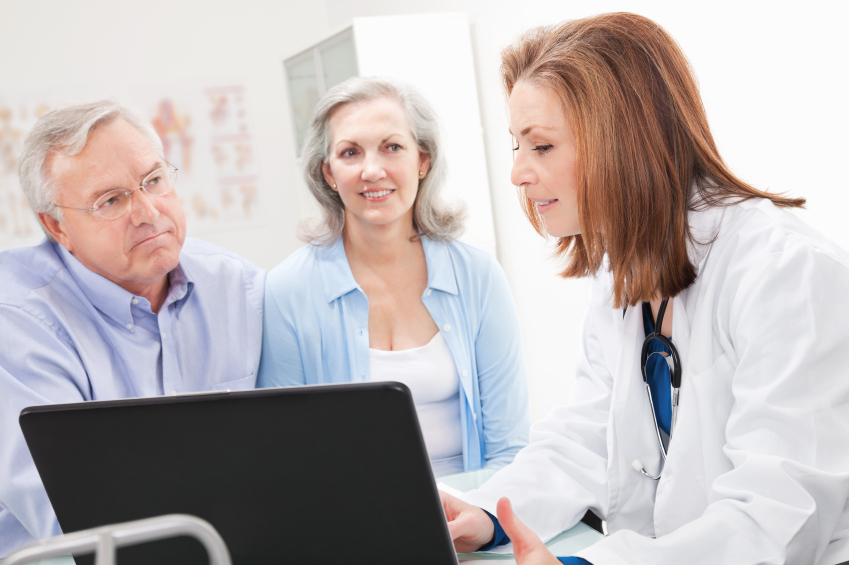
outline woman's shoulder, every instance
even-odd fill
[[[302,247],[293,253],[269,272],[266,283],[268,291],[276,294],[282,292],[292,293],[301,290],[315,289],[316,284],[321,284],[321,264],[325,257],[327,248],[309,244]]]
[[[430,242],[434,245],[438,245],[444,247],[450,256],[455,268],[473,274],[489,274],[495,269],[500,271],[500,266],[493,254],[471,244],[457,240],[445,243],[437,242]]]
[[[796,212],[778,207],[767,199],[752,199],[729,206],[726,210],[719,233],[713,246],[718,254],[730,259],[735,258],[752,264],[772,256],[788,258],[794,256],[820,256],[837,262],[849,268],[849,253],[799,217]]]

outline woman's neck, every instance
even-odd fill
[[[409,247],[421,245],[419,241],[412,238],[418,234],[412,224],[412,216],[407,222],[401,221],[386,225],[380,225],[366,224],[360,221],[351,221],[346,217],[346,225],[342,236],[346,254],[350,263],[360,263],[367,264],[373,267],[396,265],[401,262],[407,261],[411,256]]]
[[[672,338],[673,309],[674,298],[669,298],[660,329],[662,335],[668,338]],[[659,309],[663,299],[658,297],[655,297],[650,302],[651,310],[653,318],[652,323],[656,321]]]

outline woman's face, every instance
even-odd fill
[[[580,234],[580,226],[577,211],[576,145],[572,130],[568,123],[561,101],[552,90],[521,81],[515,84],[509,99],[510,131],[518,144],[514,152],[514,163],[510,179],[515,186],[523,188],[528,198],[534,202],[549,234],[556,237],[562,237]]]
[[[331,143],[328,159],[323,166],[324,178],[338,192],[346,209],[346,223],[358,222],[363,226],[388,226],[398,223],[413,226],[413,205],[417,194],[419,180],[429,168],[429,156],[418,150],[403,109],[395,99],[383,97],[346,104],[334,110],[329,122]]]

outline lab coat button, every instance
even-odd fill
[[[443,326],[443,330],[446,332],[450,331],[451,330],[451,326],[447,324],[446,324]]]

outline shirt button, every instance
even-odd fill
[[[133,329],[133,325],[132,323],[128,323],[127,325],[126,323],[126,328],[129,330]]]
[[[475,421],[477,420],[477,416],[476,413],[473,413],[473,420]]]
[[[432,294],[432,290],[430,289],[428,289],[426,293],[427,296],[430,296]]]
[[[177,391],[176,390],[172,390],[171,393],[172,396],[176,396],[177,395]]]
[[[462,372],[462,376],[465,377],[466,377],[468,373],[467,374],[467,370],[463,370]]]
[[[443,330],[446,332],[450,331],[451,330],[451,326],[447,324],[446,324],[443,326]]]
[[[131,302],[133,305],[137,305],[139,302],[137,298],[133,298],[131,301]]]
[[[164,331],[162,334],[162,339],[166,339],[167,337],[167,335]]]

